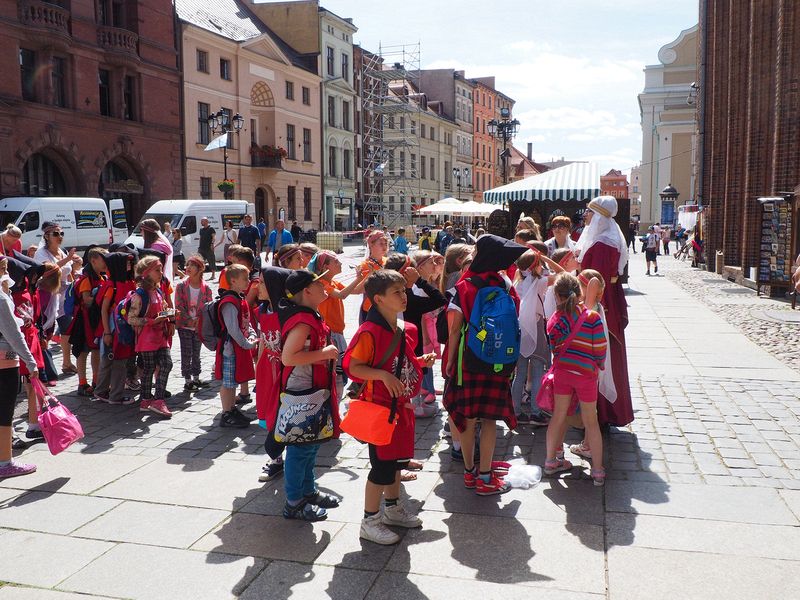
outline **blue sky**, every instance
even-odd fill
[[[698,23],[698,0],[672,0],[666,4],[643,0],[507,0],[503,2],[408,0],[397,2],[354,0],[322,0],[322,5],[342,17],[352,17],[359,30],[354,39],[366,48],[377,51],[378,46],[420,42],[423,68],[464,68],[468,77],[496,75],[497,88],[516,100],[514,114],[522,123],[514,145],[525,151],[527,142],[534,142],[534,159],[544,161],[563,156],[574,160],[597,160],[603,169],[616,168],[626,170],[641,160],[641,131],[637,94],[644,88],[644,65],[657,64],[658,49],[676,38],[681,31]],[[488,7],[503,8],[487,15]]]

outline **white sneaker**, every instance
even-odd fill
[[[418,516],[409,514],[399,502],[396,506],[385,506],[382,519],[382,523],[386,525],[408,528],[422,527],[422,521]]]
[[[360,532],[360,538],[382,545],[392,545],[398,543],[401,539],[399,535],[393,532],[386,527],[381,520],[381,513],[364,518],[361,523]]]

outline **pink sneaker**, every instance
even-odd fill
[[[172,413],[167,406],[163,399],[157,399],[152,401],[150,405],[149,410],[154,413],[167,418],[171,418]]]
[[[26,475],[34,472],[38,469],[35,465],[16,462],[12,460],[8,465],[0,466],[0,479]]]
[[[150,408],[153,402],[153,400],[146,400],[142,399],[140,403],[140,412],[150,412]]]

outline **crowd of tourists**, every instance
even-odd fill
[[[497,422],[547,427],[544,473],[550,477],[574,468],[564,451],[565,428],[579,418],[586,435],[567,450],[591,461],[590,477],[598,487],[605,482],[601,427],[626,425],[633,420],[625,345],[627,310],[619,278],[628,262],[627,240],[613,219],[618,207],[613,197],[597,197],[589,203],[580,239],[572,240],[570,218],[553,217],[546,241],[532,218],[521,218],[513,241],[478,231],[475,240],[448,226],[436,237],[425,231],[414,247],[399,229],[392,253],[388,236],[377,228],[366,236],[367,255],[352,277],[342,277],[342,264],[336,254],[296,240],[281,224],[269,235],[249,217],[237,233],[228,225],[219,240],[207,220],[202,220],[200,254],[183,257],[177,236],[149,218],[141,222],[144,250],[121,245],[89,248],[82,258],[62,248],[64,231],[57,223],[43,223],[42,244],[31,260],[10,248],[0,260],[0,343],[6,351],[1,369],[0,478],[32,473],[34,466],[12,459],[12,421],[17,382],[23,374],[29,403],[28,428],[15,443],[22,448],[39,436],[31,377],[53,386],[58,376],[50,347],[61,344],[62,373],[76,373],[79,394],[112,405],[138,404],[139,410],[168,420],[172,415],[167,381],[172,368],[171,348],[177,331],[184,391],[190,394],[210,385],[201,378],[201,346],[214,352],[214,379],[221,380],[219,427],[251,428],[253,419],[239,407],[251,401],[250,385],[254,385],[258,423],[265,429],[268,460],[259,479],[264,482],[283,475],[286,498],[283,514],[287,519],[320,520],[341,500],[318,489],[313,468],[320,444],[346,431],[369,443],[370,470],[367,475],[361,537],[380,544],[395,544],[400,538],[390,527],[419,527],[423,522],[400,502],[401,485],[423,466],[413,458],[415,422],[446,410],[445,436],[451,438],[451,458],[462,463],[464,487],[480,496],[500,495],[511,488],[504,478],[509,464],[493,460]],[[359,328],[349,341],[345,336],[344,298],[360,294]],[[217,299],[203,276],[209,263],[214,278],[214,246],[225,243],[226,266],[220,273]],[[435,389],[434,370],[445,379],[443,394]],[[262,244],[269,264],[261,267]]]

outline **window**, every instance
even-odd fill
[[[303,128],[303,161],[308,162],[312,162],[311,137],[311,129],[307,128]]]
[[[220,78],[226,80],[230,81],[232,79],[231,70],[231,61],[227,59],[220,58]]]
[[[304,215],[304,221],[312,221],[311,202],[311,188],[305,187],[303,193]]]
[[[435,162],[435,158],[431,157],[430,160],[430,173],[429,171],[430,180],[435,181],[436,179],[435,175],[436,169]]]
[[[388,205],[390,213],[395,211],[395,196],[391,195],[390,197],[389,195],[389,201]]]
[[[292,124],[287,124],[286,129],[287,158],[294,160],[296,159],[295,134],[295,126]]]
[[[350,102],[343,101],[342,106],[343,106],[342,115],[342,128],[349,131],[350,129]]]
[[[486,145],[484,144],[482,144],[482,158],[485,162],[486,158]]]
[[[110,72],[105,69],[99,69],[98,74],[99,100],[100,114],[104,116],[111,116]]]
[[[405,131],[405,118],[402,116],[400,116],[399,121],[399,128],[401,131]]]
[[[351,179],[351,149],[343,149],[343,165],[342,169],[343,173],[343,177],[346,179]]]
[[[388,123],[387,127],[391,129],[395,129],[395,125],[394,116],[389,116],[388,119]]]
[[[303,86],[301,90],[302,98],[302,102],[305,106],[306,105],[310,106],[311,102],[310,101],[310,88]]]
[[[193,215],[189,215],[184,217],[180,225],[180,230],[182,235],[193,234],[197,232],[197,217]],[[210,187],[210,178],[201,178],[201,186],[202,184],[202,179],[208,179],[209,185],[209,189]],[[210,194],[210,188],[208,193]]]
[[[198,72],[209,73],[208,52],[197,48],[196,54],[197,70]]]
[[[400,163],[400,173],[401,177],[405,177],[406,171],[405,153],[404,151],[400,151],[399,155]]]
[[[20,49],[19,58],[23,101],[36,101],[35,86],[35,69],[36,55],[34,51],[22,48]]]
[[[250,140],[251,146],[258,146],[257,139],[257,121],[254,119],[250,119]]]
[[[332,96],[328,96],[328,125],[335,128],[335,98]]]
[[[292,221],[296,220],[296,186],[288,186],[287,190],[287,194],[288,220]]]
[[[337,174],[336,148],[335,146],[334,146],[329,146],[329,170],[328,175],[334,178]]]
[[[289,100],[294,100],[294,83],[290,81],[286,81],[285,83],[286,89],[286,99]]]
[[[395,163],[394,150],[389,150],[388,166],[390,176],[395,174]]]
[[[426,137],[426,126],[424,123],[420,125],[420,127],[421,137],[424,138]]]
[[[136,83],[136,78],[133,76],[125,76],[124,85],[124,119],[132,121],[137,120],[137,106]]]
[[[444,164],[444,182],[447,184],[451,183],[450,182],[450,178],[451,174],[450,163],[449,161],[445,161]]]
[[[421,171],[420,178],[425,180],[426,176],[426,157],[422,155],[421,160]]]
[[[416,122],[413,120],[411,120],[411,133],[412,135],[416,135]]]
[[[225,115],[226,120],[227,123],[231,124],[232,122],[233,113],[231,109],[222,107],[221,110]],[[227,142],[226,146],[229,150],[234,148],[234,138],[235,136],[230,132],[227,137]]]
[[[334,49],[331,47],[326,47],[326,53],[327,61],[326,59],[327,67],[327,74],[332,77],[335,73],[334,72]]]
[[[211,199],[211,177],[200,177],[200,195],[201,199]]]
[[[413,179],[417,177],[417,155],[411,152],[410,157],[410,167],[411,171],[410,175]]]
[[[210,105],[206,103],[198,102],[198,143],[206,145],[210,142],[210,128],[208,123],[208,119],[210,110]]]
[[[344,80],[349,82],[349,55],[342,53],[341,59],[342,73],[342,77]]]
[[[66,107],[66,60],[61,57],[54,56],[52,59],[52,69],[51,73],[53,93],[53,105],[60,107]]]
[[[30,232],[38,230],[40,226],[40,219],[38,211],[33,211],[25,214],[20,220],[18,225],[20,229],[24,232]],[[80,227],[80,224],[77,225]]]
[[[435,140],[435,130],[432,126],[430,129],[430,138],[431,140]]]

